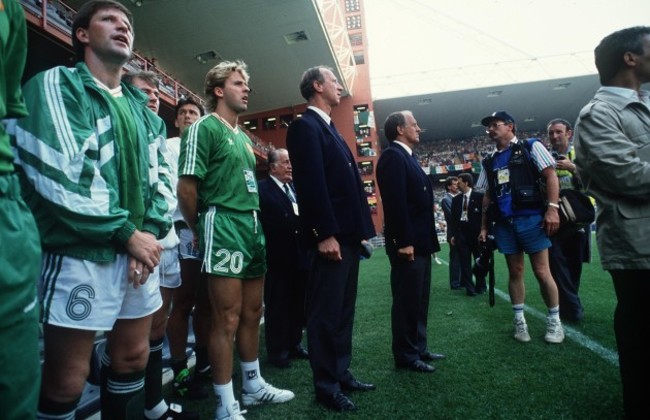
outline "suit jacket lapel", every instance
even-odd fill
[[[391,142],[391,147],[398,149],[409,163],[411,165],[417,169],[418,173],[419,173],[423,176],[426,177],[426,175],[413,155],[409,154],[407,150],[399,144],[397,144],[393,142],[392,144]]]
[[[322,117],[315,112],[309,109],[305,113],[309,112],[313,115],[316,120],[329,132],[333,139],[336,145],[344,152],[349,161],[354,161],[354,157],[343,137],[340,134],[340,133],[324,121]]]
[[[287,196],[285,191],[281,188],[278,185],[273,179],[269,178],[269,182],[272,184],[272,190],[278,199],[287,210],[293,212],[293,208],[292,203],[288,196]]]

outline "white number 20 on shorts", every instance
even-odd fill
[[[219,249],[216,253],[217,257],[221,257],[222,258],[218,263],[214,265],[213,269],[217,272],[224,273],[232,272],[233,274],[237,274],[241,272],[243,267],[243,263],[244,257],[242,251],[236,251],[231,253],[229,250],[223,249]]]

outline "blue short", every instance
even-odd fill
[[[517,254],[523,251],[528,254],[533,254],[551,247],[551,243],[543,228],[543,215],[529,215],[525,216],[519,216],[501,220],[494,224],[494,234],[497,246],[500,253],[508,255]]]

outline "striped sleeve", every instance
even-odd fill
[[[206,125],[206,120],[211,114],[207,114],[195,122],[185,130],[182,137],[178,166],[178,176],[191,175],[195,176],[202,180],[206,174],[208,153],[207,152],[209,129]]]
[[[556,163],[550,152],[548,151],[540,141],[535,141],[532,146],[531,153],[532,158],[540,172],[549,167],[555,168]]]
[[[63,223],[79,234],[98,242],[110,240],[118,230],[128,224],[128,213],[117,205],[119,199],[111,183],[116,181],[102,177],[101,168],[115,158],[114,142],[108,140],[104,145],[98,139],[111,130],[110,117],[100,118],[93,122],[87,101],[83,100],[85,92],[73,69],[57,67],[35,76],[24,87],[24,93],[30,116],[19,121],[15,133],[16,160],[21,167],[29,183],[40,197],[50,204],[47,217],[56,219],[57,223]]]

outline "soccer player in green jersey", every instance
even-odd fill
[[[171,211],[164,198],[171,190],[169,171],[160,148],[165,139],[165,129],[161,119],[146,107],[147,97],[138,89],[120,82],[123,67],[131,56],[134,37],[131,14],[121,3],[111,0],[93,0],[83,4],[76,15],[72,29],[73,46],[79,62],[73,68],[57,67],[38,74],[24,85],[24,93],[30,116],[19,121],[16,130],[16,147],[23,180],[25,200],[31,208],[40,231],[43,250],[41,277],[41,320],[44,326],[44,360],[38,419],[73,419],[89,372],[89,364],[97,331],[106,331],[106,357],[110,358],[110,368],[104,369],[101,383],[102,418],[142,418],[144,372],[149,354],[149,337],[152,315],[162,304],[157,280],[148,278],[161,260],[161,246],[157,241],[166,235],[171,226]]]
[[[243,419],[242,412],[234,395],[232,381],[233,347],[236,342],[241,362],[242,376],[242,401],[244,405],[285,402],[294,398],[293,392],[275,388],[261,377],[258,358],[259,324],[262,315],[264,275],[266,270],[265,242],[261,225],[258,220],[259,204],[255,167],[255,159],[251,141],[238,125],[238,116],[247,109],[249,90],[248,83],[249,78],[245,63],[224,61],[212,68],[206,76],[205,93],[209,113],[190,126],[183,134],[179,162],[179,180],[177,189],[180,208],[185,220],[199,242],[204,268],[208,275],[208,287],[212,310],[212,321],[209,346],[212,375],[217,402],[215,417],[219,419]]]

